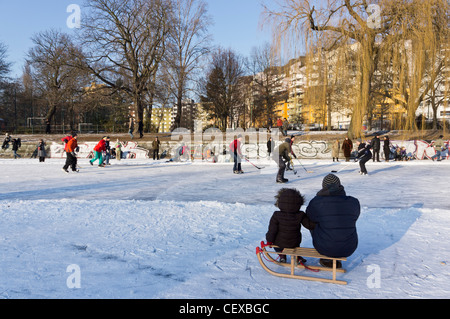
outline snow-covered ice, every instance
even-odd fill
[[[265,168],[259,171],[244,161],[244,175],[233,175],[231,163],[167,163],[163,160],[112,160],[112,165],[105,168],[91,167],[86,159],[79,159],[80,173],[65,173],[61,171],[64,159],[47,159],[44,164],[35,159],[2,160],[0,166],[0,298],[76,298],[228,299],[383,298],[450,298],[450,226],[449,191],[450,161],[437,162],[427,161],[368,163],[369,176],[359,176],[357,163],[333,162],[325,160],[301,160],[304,167],[314,172],[308,174],[302,166],[297,165],[298,174],[286,173],[291,182],[282,186],[275,183],[276,168],[273,163],[261,161]],[[280,187],[294,187],[300,190],[308,202],[320,188],[323,177],[331,171],[340,169],[338,175],[348,194],[356,197],[361,201],[362,211],[357,224],[359,239],[358,250],[343,264],[348,272],[337,277],[348,282],[346,286],[274,277],[261,269],[254,250],[265,237],[270,217],[275,210],[274,196]],[[303,228],[303,247],[312,247],[310,234]],[[314,264],[317,260],[309,259],[307,263]],[[75,273],[80,275],[72,282]],[[75,281],[81,285],[71,286]]]

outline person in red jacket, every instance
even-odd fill
[[[241,164],[241,157],[243,156],[241,152],[241,143],[243,138],[242,135],[238,135],[237,139],[230,143],[229,147],[231,152],[233,156],[234,162],[233,173],[238,174],[243,174],[244,172],[242,171]]]
[[[277,126],[280,133],[284,133],[282,131],[283,122],[281,118],[278,118],[277,121]]]
[[[73,138],[73,134],[77,134],[74,132],[72,132],[72,134],[65,137],[61,139],[64,144],[64,151],[67,152],[67,145],[69,141]]]
[[[66,162],[62,169],[64,172],[69,173],[68,169],[70,165],[73,172],[77,172],[80,171],[76,168],[77,164],[77,158],[75,152],[78,146],[77,143],[77,134],[73,133],[71,139],[67,142],[65,146],[66,156]]]
[[[103,162],[103,156],[102,154],[105,150],[106,152],[106,141],[108,137],[106,136],[104,136],[97,144],[94,148],[94,158],[90,160],[90,164],[93,165],[93,161],[94,163],[98,158],[99,162],[99,167],[104,167]]]

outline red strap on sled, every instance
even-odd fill
[[[261,241],[261,248],[268,247],[266,246],[270,246],[273,244],[271,243],[267,243],[267,244],[263,242],[265,241]]]
[[[268,246],[270,246],[273,244],[271,243],[264,243],[264,241],[261,241],[260,246],[262,247],[256,247],[256,254],[260,254],[264,253],[264,249],[262,249]],[[265,254],[262,254],[263,258],[270,262],[272,262],[272,261],[266,258]],[[279,258],[279,254],[278,257],[274,260],[277,260]]]
[[[256,247],[256,254],[259,254],[264,252],[263,248],[264,248],[271,245],[271,243],[265,244],[263,240],[262,242],[261,240],[260,247]]]
[[[263,248],[267,247],[272,245],[272,243],[264,243],[264,241],[261,241],[260,246],[262,247],[256,247],[256,254],[259,254],[264,253],[264,249]],[[301,265],[306,269],[313,272],[318,272],[321,270],[317,269],[313,269],[307,266],[301,261],[299,261],[300,265]],[[272,262],[272,261],[266,258],[264,254],[263,256],[267,261]],[[279,257],[279,254],[278,257],[277,256],[276,261]]]
[[[317,269],[313,269],[307,266],[301,261],[299,263],[306,269],[313,272],[318,272],[321,270]]]

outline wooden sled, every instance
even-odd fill
[[[347,281],[337,280],[336,277],[336,273],[346,273],[345,269],[337,268],[337,261],[346,261],[346,257],[338,258],[333,258],[319,254],[314,248],[305,248],[299,247],[290,249],[286,248],[281,252],[267,251],[265,247],[274,248],[278,247],[274,245],[268,245],[261,241],[261,247],[256,247],[256,254],[261,265],[266,271],[275,276],[287,278],[316,281],[346,285]],[[297,256],[322,259],[327,259],[332,260],[333,264],[332,268],[317,266],[306,266],[302,264],[297,264],[296,259]],[[306,269],[312,272],[322,272],[320,271],[332,272],[332,279],[323,278],[319,277],[302,275],[295,274],[295,268],[300,269]],[[276,265],[290,268],[290,273],[285,273],[277,272],[269,268],[263,261],[263,257],[270,262]],[[289,263],[280,263],[269,254],[273,254],[290,256],[291,262]]]

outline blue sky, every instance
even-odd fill
[[[70,14],[66,10],[70,4],[78,4],[82,6],[84,0],[18,0],[12,1],[0,0],[0,42],[8,46],[8,60],[14,63],[11,76],[21,76],[23,64],[27,51],[32,47],[31,36],[38,32],[54,28],[69,33],[73,31],[66,26],[66,21]],[[270,41],[270,32],[268,28],[260,29],[261,0],[207,0],[209,11],[215,24],[209,29],[214,38],[214,44],[237,51],[245,56],[249,56],[252,47],[259,46],[265,42]]]

